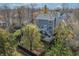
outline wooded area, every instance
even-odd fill
[[[3,4],[1,8],[0,6],[0,56],[17,56],[30,55],[34,56],[32,55],[39,56],[37,55],[46,56],[71,56],[75,55],[75,56],[79,55],[79,26],[78,28],[79,22],[79,8],[74,9],[70,9],[67,4],[62,4],[62,8],[50,9],[49,8],[47,5],[45,5],[41,8],[34,8],[39,4],[28,4],[25,6],[18,6],[20,7],[16,6],[15,8],[12,8],[8,5],[10,4]]]

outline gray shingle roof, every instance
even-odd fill
[[[53,14],[40,14],[35,18],[38,20],[42,20],[40,19],[47,20],[54,20],[54,18]]]

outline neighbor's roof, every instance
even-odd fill
[[[40,14],[35,18],[38,20],[54,20],[54,18],[53,14]]]
[[[0,19],[0,23],[7,23],[5,21],[1,20]]]

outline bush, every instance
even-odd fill
[[[15,48],[14,45],[14,41],[11,37],[11,34],[5,30],[0,28],[0,55],[14,55]]]
[[[73,55],[71,48],[68,46],[67,45],[68,41],[73,38],[74,35],[71,34],[73,33],[71,29],[70,31],[70,28],[63,22],[62,21],[56,29],[55,28],[55,33],[56,33],[54,41],[54,46],[53,44],[50,50],[49,48],[45,55],[53,55],[57,56],[55,55],[60,56],[65,55],[63,56],[69,55]]]
[[[23,37],[21,42],[23,43],[23,47],[24,45],[25,47],[34,49],[38,48],[42,48],[41,35],[37,26],[33,24],[29,24],[27,25],[23,28],[22,29],[23,33]]]

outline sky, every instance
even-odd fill
[[[50,9],[57,8],[62,8],[62,3],[36,3],[38,4],[34,7],[37,8],[41,7],[41,8],[45,6],[43,5],[48,5],[46,6]],[[13,8],[17,6],[22,6],[22,5],[26,6],[30,6],[30,4],[28,3],[7,3],[7,5],[11,7],[12,8]],[[70,8],[79,8],[79,4],[77,3],[67,3],[66,6]],[[3,7],[1,6],[5,5],[5,3],[0,3],[0,7]]]
[[[52,9],[53,8],[62,8],[62,3],[47,3],[46,5],[50,8]],[[75,3],[70,3],[65,5],[70,8],[78,8],[79,6],[78,7],[79,4]],[[41,7],[45,5],[45,4],[39,4],[38,8],[39,7]]]

